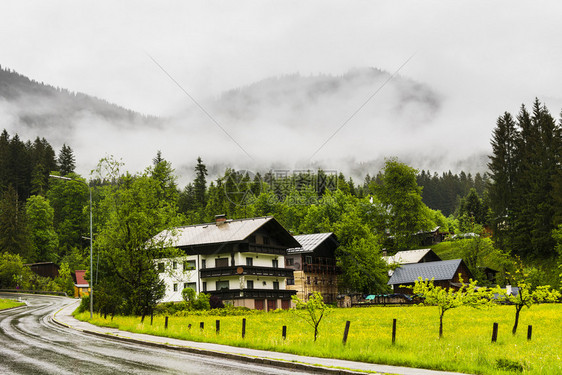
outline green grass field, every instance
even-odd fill
[[[6,309],[9,308],[16,307],[24,305],[24,303],[8,299],[0,299],[0,310]]]
[[[149,316],[142,325],[139,317],[111,317],[94,316],[92,323],[124,330],[195,341],[203,341],[252,348],[286,352],[309,356],[330,357],[383,364],[387,364],[479,374],[562,374],[562,305],[536,305],[522,311],[518,333],[513,337],[511,333],[514,316],[514,306],[496,306],[486,310],[480,310],[464,307],[447,311],[444,322],[444,338],[438,340],[438,316],[437,307],[410,306],[406,307],[377,307],[342,309],[334,309],[322,323],[318,340],[314,343],[312,327],[289,311],[266,313],[253,313],[246,316],[205,316],[169,317],[169,328],[164,330],[164,316],[155,317],[151,327]],[[341,344],[346,320],[352,322],[346,346]],[[498,342],[491,344],[492,327],[494,322],[499,323]],[[397,335],[395,346],[391,343],[393,319],[397,319]],[[247,318],[245,339],[241,337],[242,318]],[[533,325],[532,341],[527,341],[527,325]],[[89,312],[75,315],[82,320],[89,320]],[[287,325],[287,340],[282,339],[282,325]],[[216,334],[216,319],[220,320],[220,333]],[[204,322],[205,330],[199,330],[200,322]]]

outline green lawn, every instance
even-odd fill
[[[0,310],[25,305],[25,303],[19,302],[13,300],[7,299],[0,299]]]
[[[142,325],[139,317],[116,317],[111,321],[110,317],[94,316],[92,323],[137,332],[196,341],[202,341],[315,356],[337,358],[368,362],[480,374],[562,374],[562,304],[533,306],[522,311],[518,333],[513,337],[511,333],[515,308],[511,306],[496,306],[486,310],[478,310],[467,307],[447,311],[444,322],[444,338],[438,340],[438,316],[437,307],[412,306],[406,307],[377,307],[342,309],[334,309],[321,324],[318,342],[313,342],[313,329],[289,311],[266,313],[253,313],[246,316],[204,316],[170,317],[168,330],[164,329],[164,316],[155,317],[151,327],[149,316]],[[498,342],[491,344],[492,327],[494,322],[499,323]],[[347,345],[341,344],[346,320],[351,322]],[[392,321],[397,318],[397,336],[395,346],[391,342]],[[241,336],[242,318],[246,317],[247,321],[245,340]],[[531,341],[527,341],[527,325],[533,325],[533,336]],[[287,325],[287,340],[282,340],[282,325]],[[89,320],[89,312],[75,315],[82,320]],[[220,320],[221,334],[216,334],[216,319]],[[199,330],[200,322],[204,322],[205,330]]]

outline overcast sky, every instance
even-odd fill
[[[195,98],[208,98],[268,77],[294,73],[307,74],[342,74],[356,67],[376,67],[392,73],[411,57],[399,74],[429,86],[444,99],[435,132],[443,131],[441,136],[462,139],[453,146],[459,150],[486,150],[496,118],[505,111],[516,112],[522,103],[530,105],[536,96],[544,102],[557,119],[562,108],[562,3],[555,1],[271,1],[264,0],[248,1],[74,1],[4,1],[0,7],[0,64],[38,81],[96,96],[143,113],[164,116],[172,115],[192,103],[152,60],[156,61]]]

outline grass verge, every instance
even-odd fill
[[[88,312],[75,315],[78,319],[127,331],[174,338],[291,353],[302,355],[344,359],[357,361],[478,374],[562,374],[562,304],[536,305],[522,312],[518,332],[514,337],[511,333],[514,316],[514,306],[497,306],[487,310],[477,310],[467,307],[459,308],[446,313],[444,323],[444,338],[438,339],[438,313],[436,307],[411,306],[403,307],[378,307],[343,309],[334,309],[321,324],[318,340],[314,342],[312,328],[289,311],[278,311],[270,313],[253,313],[246,316],[169,316],[168,328],[164,328],[165,316],[155,317],[152,326],[148,316],[142,324],[139,317],[115,316],[113,320],[97,315],[90,321]],[[495,321],[500,325],[497,343],[491,343],[492,326]],[[348,319],[351,323],[347,344],[343,345],[342,341],[345,324]],[[397,330],[396,343],[392,344],[392,320],[397,318]],[[527,325],[533,325],[533,335],[531,341],[527,340]],[[246,318],[246,336],[241,338],[242,318]],[[282,328],[287,325],[287,338],[282,339]],[[220,333],[216,332],[216,320],[220,320]],[[205,328],[200,329],[201,322]]]
[[[16,307],[18,307],[24,305],[26,304],[22,302],[18,302],[10,299],[0,299],[0,310]]]

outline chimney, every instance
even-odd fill
[[[217,226],[220,225],[224,224],[226,221],[226,214],[222,214],[218,215],[215,215],[215,222]]]

